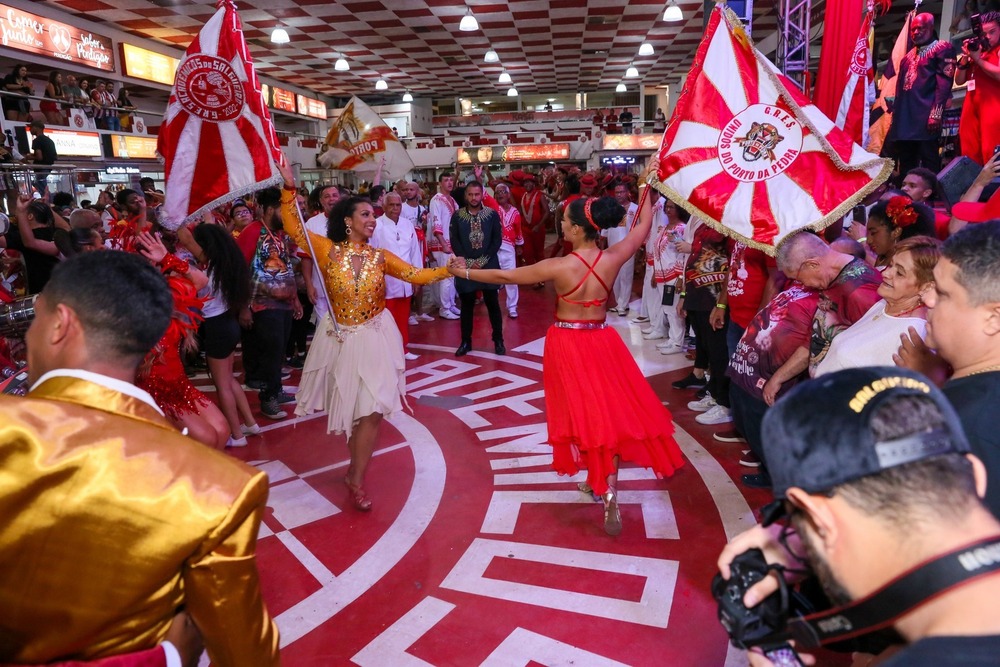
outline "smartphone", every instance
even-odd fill
[[[769,649],[765,649],[764,654],[776,667],[804,667],[804,664],[790,644],[786,643]]]

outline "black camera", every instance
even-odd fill
[[[988,41],[983,32],[982,22],[980,14],[975,14],[970,18],[973,37],[966,39],[964,42],[965,47],[971,52],[977,52],[981,50],[989,50],[990,46]]]
[[[734,558],[730,565],[731,577],[727,580],[717,573],[712,582],[712,593],[718,604],[719,620],[728,633],[734,646],[744,649],[769,641],[777,634],[784,630],[788,617],[787,604],[783,604],[780,594],[772,595],[751,609],[745,606],[742,599],[749,588],[766,577],[770,569],[760,549],[751,549]]]

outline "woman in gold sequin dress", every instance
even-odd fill
[[[390,252],[370,246],[368,241],[375,229],[376,217],[369,199],[350,197],[341,200],[331,212],[328,237],[310,233],[309,238],[324,279],[336,325],[329,314],[319,323],[306,359],[297,396],[296,414],[301,416],[321,410],[328,410],[327,432],[347,433],[351,462],[345,481],[352,494],[355,508],[368,511],[372,504],[363,487],[365,475],[376,441],[382,417],[400,411],[405,388],[402,338],[391,315],[385,308],[385,275],[416,284],[427,284],[450,277],[447,268],[419,269],[407,264]],[[302,250],[308,252],[309,247],[301,220],[295,208],[295,192],[290,171],[284,168],[285,186],[282,196],[283,226]]]

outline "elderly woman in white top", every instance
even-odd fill
[[[911,326],[923,339],[926,335],[926,310],[921,297],[933,287],[933,270],[940,256],[940,241],[926,236],[916,236],[897,242],[888,265],[883,270],[883,281],[877,290],[882,299],[873,305],[861,319],[835,337],[827,353],[816,368],[816,376],[852,367],[893,366],[893,356],[899,348],[901,338]]]

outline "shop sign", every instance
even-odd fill
[[[111,72],[115,71],[112,56],[112,40],[108,37],[104,36],[2,4],[0,4],[0,43],[6,47],[54,58]]]
[[[643,134],[639,135],[631,134],[604,134],[602,142],[602,150],[609,151],[626,151],[630,150],[643,151],[655,151],[659,149],[662,138],[662,134]]]
[[[155,137],[124,135],[112,135],[112,153],[114,157],[137,159],[156,159],[157,140]]]
[[[290,91],[276,87],[271,87],[272,99],[272,108],[292,113],[296,113],[296,103],[295,94]]]
[[[179,61],[175,58],[126,43],[121,43],[123,71],[125,75],[135,78],[172,86]]]
[[[569,159],[570,145],[566,143],[550,143],[548,144],[528,144],[504,146],[486,146],[458,149],[457,160],[459,164],[478,164],[502,162],[544,162]]]
[[[71,156],[76,157],[103,157],[100,136],[96,133],[54,129],[46,128],[45,135],[51,138],[56,148],[57,154],[61,157]]]
[[[296,96],[298,113],[303,115],[322,120],[326,120],[328,116],[326,104],[320,100],[307,97],[300,94]]]

